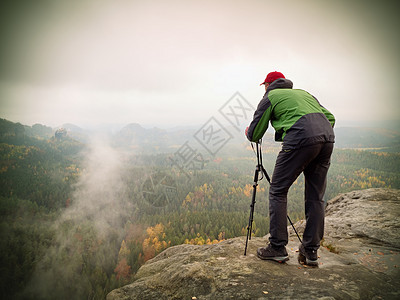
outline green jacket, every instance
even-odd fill
[[[249,126],[247,137],[251,142],[258,142],[263,136],[268,127],[269,121],[275,130],[275,141],[283,141],[283,149],[295,149],[312,144],[329,142],[333,143],[335,138],[333,130],[335,119],[332,113],[322,106],[314,96],[303,90],[297,89],[293,89],[293,84],[290,80],[281,78],[274,81],[268,88],[263,98],[260,102],[254,114],[253,120]]]

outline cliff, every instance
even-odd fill
[[[218,244],[201,246],[189,245],[180,245],[167,249],[141,267],[135,276],[132,283],[109,293],[106,300],[121,299],[339,299],[400,299],[400,228],[399,224],[400,206],[400,191],[389,189],[369,189],[342,194],[327,203],[325,237],[319,252],[320,258],[319,268],[312,268],[300,265],[297,260],[298,240],[289,227],[290,239],[287,249],[291,260],[284,264],[258,259],[255,255],[257,247],[265,246],[266,238],[251,238],[247,256],[243,256],[245,237],[240,237],[224,241]],[[295,225],[299,232],[303,231],[304,222],[300,221]]]

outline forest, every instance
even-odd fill
[[[233,151],[228,150],[207,159],[201,168],[178,168],[172,163],[176,148],[166,152],[154,151],[138,152],[128,147],[121,148],[106,139],[99,139],[85,143],[68,136],[55,136],[50,128],[42,125],[26,126],[0,119],[0,249],[2,254],[0,260],[0,294],[2,299],[104,299],[108,292],[129,282],[141,265],[167,248],[184,243],[200,245],[216,243],[229,238],[246,235],[256,161],[253,151],[245,141],[236,145]],[[333,154],[325,197],[326,201],[342,193],[358,189],[375,188],[400,188],[400,153],[394,151],[347,149],[336,148]],[[265,236],[268,232],[268,182],[264,179],[259,182],[253,229],[254,236]],[[304,219],[304,180],[302,174],[290,189],[288,199],[288,213],[293,221]],[[267,144],[263,150],[264,167],[271,174],[280,145],[271,146]]]

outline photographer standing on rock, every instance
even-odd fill
[[[287,194],[290,187],[299,175],[303,172],[305,179],[305,207],[306,225],[303,236],[303,242],[299,248],[300,255],[304,255],[306,264],[311,265],[318,265],[318,258],[317,254],[324,231],[324,215],[325,207],[323,199],[326,187],[326,179],[335,138],[333,128],[335,121],[334,116],[318,102],[316,98],[304,90],[293,89],[293,83],[281,73],[276,71],[268,74],[265,80],[259,85],[265,85],[265,93],[254,114],[253,120],[244,133],[251,142],[259,142],[268,128],[269,121],[275,130],[275,140],[283,143],[276,161],[269,192],[270,237],[268,246],[257,249],[258,257],[265,260],[273,260],[281,262],[288,260],[288,255],[285,247],[288,243],[287,220]]]

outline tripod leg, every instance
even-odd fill
[[[295,232],[297,237],[302,245],[302,243],[303,243],[296,229],[289,216],[288,214],[287,217],[292,227]]]
[[[254,177],[253,192],[252,197],[252,201],[250,207],[250,212],[249,221],[247,229],[247,235],[245,248],[244,255],[246,256],[248,241],[249,240],[251,240],[252,227],[253,221],[254,211],[256,200],[256,191],[258,184],[258,180],[259,166],[257,166],[255,172]]]

